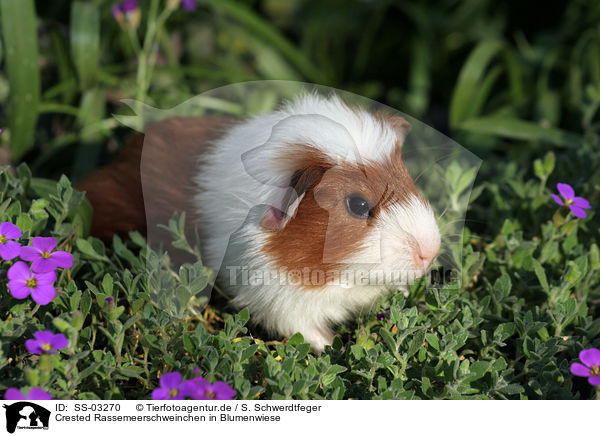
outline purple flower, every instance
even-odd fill
[[[141,13],[138,7],[139,0],[124,0],[117,4],[112,7],[112,13],[115,20],[120,24],[126,23],[131,29],[135,29],[139,25]]]
[[[196,8],[197,7],[196,0],[181,0],[181,5],[183,9],[189,12],[194,11]]]
[[[190,396],[193,388],[191,381],[182,381],[182,375],[178,372],[172,372],[163,374],[159,381],[160,387],[153,390],[152,395],[152,400],[183,400],[186,396]]]
[[[385,312],[378,312],[376,316],[377,318],[377,320],[381,321],[383,320],[391,313],[390,310],[386,310]]]
[[[8,271],[8,277],[9,281],[8,286],[11,294],[14,298],[21,299],[27,298],[30,294],[35,302],[41,305],[47,305],[56,295],[56,291],[53,285],[56,279],[56,275],[53,271],[46,273],[35,273],[31,272],[28,266],[24,262],[20,261],[14,264]]]
[[[600,386],[600,350],[596,348],[583,349],[579,354],[579,358],[583,364],[577,363],[572,363],[570,370],[571,373],[577,376],[584,377],[588,377],[588,381],[592,386]]]
[[[62,333],[55,334],[50,331],[37,331],[34,335],[35,339],[30,339],[25,342],[25,345],[29,352],[33,354],[40,354],[45,353],[52,354],[56,354],[56,350],[64,348],[68,346],[68,340]]]
[[[57,268],[70,268],[73,263],[73,258],[71,254],[65,251],[53,251],[57,243],[56,239],[52,237],[34,237],[32,240],[32,246],[21,247],[20,258],[27,261],[33,261],[31,266],[33,271],[37,273],[44,273],[53,271]]]
[[[587,199],[580,197],[576,197],[573,189],[570,185],[563,183],[558,183],[557,188],[560,194],[564,198],[564,202],[560,197],[555,194],[552,194],[552,197],[556,203],[562,206],[568,206],[575,216],[579,218],[585,218],[587,215],[583,209],[591,209],[591,206]]]
[[[22,235],[21,230],[15,225],[9,222],[4,222],[0,224],[0,257],[5,260],[11,260],[18,256],[21,248],[20,244],[16,242],[10,240],[19,239]]]
[[[43,390],[39,388],[32,388],[26,396],[19,390],[15,388],[10,388],[6,390],[4,397],[5,400],[53,400],[52,396]]]
[[[203,378],[199,377],[189,381],[193,383],[193,389],[190,395],[193,400],[230,400],[234,398],[237,392],[226,383],[221,381],[218,381],[212,384]]]
[[[114,5],[112,9],[113,16],[118,20],[117,14],[124,14],[133,12],[138,8],[139,4],[139,0],[124,0],[119,3]]]

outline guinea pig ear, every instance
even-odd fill
[[[301,202],[307,191],[321,179],[327,168],[322,166],[311,166],[295,172],[291,178],[289,187],[281,199],[279,206],[270,206],[265,213],[260,223],[263,228],[270,230],[279,230],[284,228],[295,215]]]
[[[396,132],[398,136],[399,142],[401,144],[403,144],[405,140],[411,129],[410,123],[404,118],[398,115],[393,115],[388,118],[388,123]]]

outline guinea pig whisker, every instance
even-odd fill
[[[442,214],[437,218],[440,219],[444,217],[444,216],[447,212],[449,208],[449,206],[445,206],[447,207],[443,210]]]
[[[252,202],[248,199],[245,199],[236,193],[235,192],[231,192],[231,196],[232,195],[239,201],[250,208],[252,206]]]

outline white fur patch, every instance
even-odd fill
[[[331,129],[324,129],[317,122],[312,125],[308,122],[301,131],[301,135],[308,140],[310,144],[315,144],[328,155],[334,157],[345,156],[344,161],[355,164],[364,161],[372,161],[379,162],[384,160],[396,146],[398,141],[405,139],[399,137],[393,128],[365,110],[358,108],[349,108],[337,95],[326,99],[315,94],[306,94],[294,101],[287,104],[281,112],[290,117],[301,115],[318,115],[336,123],[346,131],[348,135],[340,135]],[[352,152],[355,146],[359,156]]]

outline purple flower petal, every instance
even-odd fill
[[[41,252],[37,248],[30,246],[25,246],[21,247],[20,255],[21,259],[25,260],[26,261],[33,261],[39,258],[41,258]]]
[[[560,197],[555,194],[552,194],[552,197],[556,203],[562,206],[564,203]]]
[[[37,273],[33,275],[36,279],[38,285],[52,285],[56,280],[56,274],[53,270],[52,272],[44,273]]]
[[[19,299],[23,299],[29,296],[31,289],[25,285],[24,281],[15,280],[13,281],[9,281],[8,286],[10,292],[13,297]]]
[[[50,331],[38,331],[34,333],[34,336],[37,341],[41,343],[51,343],[52,340],[54,336],[54,333]]]
[[[10,388],[6,390],[4,397],[5,400],[25,400],[26,398],[22,393],[21,391],[15,388]]]
[[[192,384],[190,396],[195,400],[206,400],[210,399],[204,394],[209,390],[211,385],[208,381],[201,377],[198,377],[188,381]]]
[[[213,384],[212,389],[215,395],[215,399],[222,400],[230,400],[238,393],[233,389],[226,383],[222,381],[218,381]]]
[[[43,352],[38,341],[32,339],[28,339],[25,343],[25,345],[28,351],[33,354],[40,354]]]
[[[121,12],[130,12],[138,8],[138,0],[124,0],[119,4]]]
[[[55,261],[51,258],[44,258],[40,256],[32,262],[31,268],[34,272],[41,273],[47,273],[55,270],[57,266]]]
[[[179,387],[180,394],[184,397],[192,397],[197,390],[196,384],[195,383],[193,379],[192,380],[188,380],[181,383]]]
[[[9,280],[13,281],[14,280],[19,280],[24,281],[32,277],[32,275],[26,263],[21,261],[18,261],[9,269],[7,275]]]
[[[564,183],[557,183],[557,188],[561,196],[566,199],[572,199],[575,195],[573,188],[569,185]]]
[[[578,218],[586,218],[587,215],[585,211],[579,207],[573,205],[569,205],[569,207],[572,213]]]
[[[574,197],[573,200],[574,205],[580,208],[587,209],[591,209],[591,206],[588,200],[582,197]]]
[[[178,389],[182,379],[182,375],[178,372],[172,372],[166,373],[160,378],[160,386],[164,388],[171,389]]]
[[[600,350],[596,348],[592,348],[588,349],[585,349],[579,352],[579,358],[583,364],[590,368],[594,366],[600,366]]]
[[[59,334],[55,334],[50,343],[54,349],[60,349],[64,348],[68,346],[68,341],[64,334],[58,333]]]
[[[600,384],[600,376],[595,376],[588,378],[588,382],[592,385],[595,386],[599,386]]]
[[[570,370],[571,373],[577,376],[584,377],[589,377],[590,373],[590,369],[583,365],[579,363],[572,363]]]
[[[115,20],[119,21],[121,19],[122,13],[119,5],[117,4],[113,6],[111,10],[112,12],[112,14]]]
[[[15,225],[9,222],[4,222],[0,224],[0,235],[4,235],[7,239],[19,239],[22,235],[22,233],[20,229]]]
[[[193,11],[196,9],[197,5],[195,0],[182,0],[181,3],[183,9],[189,12]]]
[[[194,384],[195,389],[190,394],[191,397],[196,400],[229,400],[234,398],[237,392],[230,387],[226,382],[218,381],[213,384],[200,377],[190,380]]]
[[[166,400],[170,398],[169,395],[169,390],[171,389],[165,388],[157,388],[153,390],[152,395],[152,399],[155,400]]]
[[[52,396],[43,390],[39,388],[34,388],[30,390],[28,394],[27,399],[32,400],[53,400]]]
[[[36,288],[31,291],[32,299],[38,304],[42,305],[46,305],[52,301],[56,295],[56,291],[54,287],[50,285],[40,285]]]
[[[57,267],[64,268],[71,268],[73,264],[73,256],[69,253],[65,251],[57,251],[52,253],[51,258],[55,263]]]
[[[57,242],[56,238],[52,237],[33,237],[32,240],[32,245],[36,248],[41,251],[46,251],[51,252],[56,246]]]
[[[8,241],[2,245],[0,242],[0,257],[5,260],[11,260],[20,255],[21,248],[20,244],[14,241]]]

